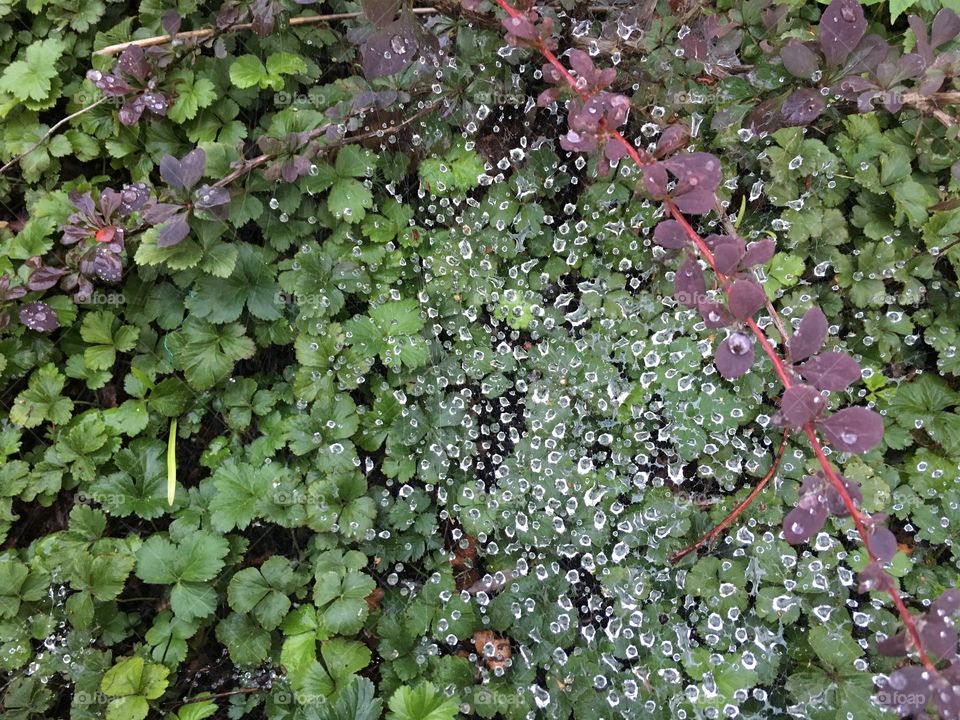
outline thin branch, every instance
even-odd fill
[[[378,129],[345,138],[337,142],[323,147],[320,151],[325,152],[375,137],[381,137],[397,133],[404,127],[413,123],[430,113],[445,102],[449,101],[458,96],[462,90],[458,90],[452,94],[441,98],[430,103],[409,117],[398,123],[387,128]],[[214,184],[213,187],[224,187],[258,167],[279,156],[279,154],[272,154],[266,153],[251,159]],[[332,124],[327,124],[310,132],[308,142],[322,136]]]
[[[671,554],[669,558],[671,563],[675,563],[712,541],[718,536],[748,508],[768,483],[775,475],[778,469],[788,442],[789,430],[785,430],[781,443],[776,453],[771,467],[746,498],[742,501],[719,523],[693,543],[682,549]]]
[[[211,27],[203,29],[181,32],[173,36],[169,34],[138,39],[108,46],[94,52],[93,56],[107,56],[117,54],[130,47],[135,46],[143,48],[167,44],[173,41],[201,41],[212,37],[217,31]],[[302,26],[340,20],[354,19],[362,16],[363,12],[350,12],[331,14],[296,17],[289,20],[289,26]],[[413,14],[434,14],[438,12],[435,8],[430,7],[412,9]],[[248,30],[253,29],[253,23],[241,23],[231,27],[231,31]]]
[[[102,104],[107,101],[108,97],[104,96],[95,102],[63,118],[52,126],[37,142],[25,151],[12,159],[0,169],[0,175],[3,175],[8,169],[12,167],[25,157],[36,150],[45,142],[61,127],[72,120]]]

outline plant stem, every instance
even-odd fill
[[[12,159],[0,168],[0,175],[4,174],[7,170],[13,166],[25,157],[36,150],[45,142],[62,126],[72,120],[86,113],[105,102],[108,98],[105,95],[95,102],[63,118],[56,123],[33,145],[25,151]]]
[[[217,31],[211,27],[203,29],[181,32],[173,36],[168,34],[133,40],[108,46],[94,52],[93,56],[104,56],[118,54],[129,47],[137,46],[142,48],[167,44],[175,40],[179,41],[192,40],[202,41],[214,35]],[[332,21],[354,19],[362,16],[363,12],[350,12],[331,14],[296,17],[289,20],[289,26],[300,26]],[[430,7],[412,9],[413,14],[429,14],[438,13],[437,9]],[[253,27],[253,23],[241,23],[231,27],[231,31],[248,30]]]
[[[684,557],[712,541],[718,536],[748,508],[776,473],[787,445],[790,431],[785,429],[781,443],[775,455],[771,467],[746,498],[737,505],[723,520],[702,536],[695,542],[680,550],[671,554],[669,558],[672,563],[676,563]]]
[[[869,545],[869,538],[864,517],[830,463],[817,436],[812,422],[808,422],[803,429],[825,474],[839,494],[846,508],[853,518],[859,535],[868,555],[873,562],[877,559]],[[729,293],[729,286],[724,275],[717,270],[713,254],[699,233],[693,228],[673,201],[666,199],[665,204],[671,215],[679,224],[705,261],[715,273],[725,293]],[[892,581],[886,588],[897,610],[925,668],[930,672],[937,673],[935,666],[926,652],[912,615],[897,591]],[[771,362],[785,390],[793,386],[793,381],[783,361],[757,323],[751,317],[746,323]],[[537,40],[530,43],[554,67],[569,86],[584,100],[590,95],[577,85],[577,81],[551,50],[547,48],[542,40]],[[621,142],[632,160],[641,169],[655,160],[646,154],[642,155],[618,131],[607,131],[608,138]],[[505,0],[497,0],[498,5],[512,17],[526,17],[524,13],[512,6]],[[742,513],[759,491],[756,487],[749,497],[735,510],[736,514]],[[728,516],[722,523],[716,534],[722,531],[733,519]],[[781,339],[785,344],[788,338],[784,335]],[[686,554],[692,550],[686,549],[680,553]],[[700,547],[697,542],[691,548]]]

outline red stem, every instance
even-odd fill
[[[697,550],[717,537],[745,511],[752,503],[776,473],[787,445],[790,430],[785,430],[781,443],[775,456],[771,467],[746,498],[742,501],[719,523],[692,544],[670,555],[670,563],[675,563],[687,555]]]
[[[803,428],[827,477],[839,494],[845,506],[853,519],[862,542],[871,560],[877,560],[869,545],[869,537],[863,516],[827,458],[817,437],[812,423],[807,423]],[[666,199],[665,203],[672,216],[681,226],[700,254],[717,276],[726,293],[728,289],[725,276],[717,270],[713,255],[703,239],[672,201]],[[936,673],[936,668],[923,647],[921,639],[913,618],[893,584],[886,587],[925,668]],[[789,389],[793,383],[784,363],[758,324],[751,318],[746,322],[768,358],[785,389]],[[568,85],[581,99],[586,100],[591,95],[577,85],[577,81],[563,64],[545,45],[543,41],[537,40],[530,43],[558,72]],[[746,500],[716,528],[688,549],[679,552],[686,554],[718,534],[749,505],[769,479],[765,477]],[[639,168],[652,163],[654,159],[641,153],[616,130],[607,130],[607,136],[611,139],[622,143],[628,155]],[[505,0],[496,0],[500,7],[511,17],[524,17],[525,13],[513,7]]]

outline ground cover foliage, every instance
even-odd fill
[[[559,1],[533,7],[444,1],[428,10],[387,2],[97,2],[0,0],[0,664],[4,717],[450,720],[454,718],[960,718],[957,636],[960,494],[958,51],[959,7],[949,2],[653,2],[605,6]],[[686,551],[764,481],[768,484],[724,531]]]

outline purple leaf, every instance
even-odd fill
[[[827,517],[827,510],[816,495],[806,495],[801,498],[798,505],[787,514],[783,523],[783,534],[786,541],[793,545],[804,543],[821,530]]]
[[[856,0],[833,0],[822,14],[819,25],[819,39],[821,47],[828,64],[835,67],[843,63],[856,47],[865,33],[867,25],[863,9]]]
[[[202,209],[206,209],[224,205],[230,203],[230,193],[224,188],[217,188],[204,184],[198,188],[195,194],[195,207]]]
[[[161,16],[161,25],[166,33],[170,35],[176,35],[179,31],[182,22],[182,18],[178,10],[170,9],[163,12]]]
[[[680,195],[674,195],[673,199],[674,203],[681,212],[689,214],[705,214],[711,212],[716,202],[714,190],[706,188],[694,188]]]
[[[747,279],[739,279],[734,282],[728,293],[728,306],[732,314],[739,320],[743,321],[748,319],[766,303],[766,295],[764,291],[755,281]]]
[[[369,21],[374,25],[379,28],[387,26],[395,19],[400,7],[400,0],[361,0],[361,6],[364,14]]]
[[[150,67],[146,59],[145,53],[141,47],[133,45],[124,50],[120,55],[118,59],[116,68],[121,74],[135,79],[140,82],[145,81],[150,72]]]
[[[181,190],[185,189],[183,178],[182,163],[171,155],[166,155],[161,158],[159,165],[159,170],[161,178],[167,185],[177,190]]]
[[[111,74],[105,75],[97,70],[89,70],[85,75],[104,95],[114,97],[121,97],[134,92],[134,88],[121,78]]]
[[[719,185],[722,179],[720,162],[714,155],[702,152],[682,153],[662,163],[677,179],[677,193],[681,194],[693,189],[707,189],[712,193]]]
[[[859,580],[858,591],[862,593],[875,591],[880,592],[889,589],[895,589],[893,582],[883,569],[881,565],[875,561],[871,561],[859,574],[858,578]]]
[[[734,332],[717,345],[714,361],[718,371],[725,379],[731,380],[742,376],[751,368],[754,358],[754,350],[752,340],[749,335],[741,332]]]
[[[93,270],[96,275],[106,282],[115,282],[119,281],[122,275],[122,265],[119,257],[115,254],[110,252],[104,248],[96,248],[95,256],[93,264]]]
[[[725,275],[733,274],[737,269],[746,252],[745,242],[742,239],[734,237],[718,245],[714,251],[714,257],[716,268],[719,272]]]
[[[413,60],[419,48],[416,32],[410,17],[404,12],[401,17],[370,35],[360,47],[364,76],[369,80],[395,74],[406,68]]]
[[[892,708],[903,717],[908,717],[923,710],[932,696],[931,682],[934,676],[923,667],[910,665],[892,672],[887,681],[886,687],[882,688],[878,696],[886,705]]]
[[[775,252],[776,244],[774,240],[770,239],[764,239],[750,244],[747,248],[746,254],[741,261],[741,267],[748,268],[765,264],[771,260]]]
[[[938,599],[932,603],[929,613],[932,616],[945,619],[957,613],[960,609],[960,589],[954,588],[950,588],[943,592]]]
[[[832,484],[824,478],[825,487],[824,494],[827,509],[833,515],[840,517],[844,517],[848,515],[849,511],[841,496],[840,492]],[[859,506],[862,501],[862,492],[858,483],[840,474],[839,478],[855,506]]]
[[[25,304],[19,310],[19,317],[21,322],[29,329],[38,332],[47,333],[52,332],[57,329],[60,325],[58,317],[56,313],[50,306],[45,303],[37,301]]]
[[[784,125],[790,127],[805,126],[814,121],[821,113],[825,107],[824,98],[817,91],[810,89],[801,89],[793,92],[784,100],[780,110],[781,117]]]
[[[880,654],[889,657],[902,657],[907,655],[908,649],[908,639],[905,632],[901,632],[887,638],[877,643],[877,649]]]
[[[123,105],[118,112],[118,118],[121,124],[128,127],[137,123],[145,109],[145,105],[142,97],[138,97],[133,100]]]
[[[795,363],[804,360],[819,351],[827,337],[828,325],[826,317],[818,307],[812,307],[805,313],[796,331],[787,343],[791,360]]]
[[[681,225],[676,220],[666,220],[659,223],[654,230],[654,240],[661,246],[668,249],[680,249],[684,247],[688,244],[687,238]]]
[[[183,157],[180,163],[180,167],[182,186],[188,190],[197,184],[201,178],[205,169],[206,161],[205,151],[200,148],[196,148]]]
[[[821,390],[834,391],[844,391],[852,384],[860,379],[861,375],[860,365],[848,355],[842,352],[828,351],[815,356],[799,367],[798,371],[805,380]]]
[[[938,47],[949,41],[954,39],[960,32],[960,18],[955,11],[949,8],[943,8],[937,14],[932,23],[930,43],[933,48]]]
[[[687,308],[694,308],[703,300],[706,292],[705,278],[697,261],[692,257],[688,257],[675,273],[675,284],[674,295],[675,299]]]
[[[874,71],[880,62],[884,61],[892,50],[883,38],[875,33],[865,36],[846,62],[845,73],[854,74]]]
[[[791,40],[785,47],[781,49],[780,56],[787,71],[796,77],[809,80],[815,71],[819,69],[819,57],[805,45],[796,40]]]
[[[807,385],[793,385],[785,391],[781,403],[781,412],[783,416],[792,427],[799,428],[819,416],[826,407],[826,399],[814,388]]]
[[[923,645],[929,654],[941,659],[954,657],[957,651],[958,634],[956,629],[942,622],[929,620],[924,622],[919,631]]]
[[[681,123],[676,123],[665,128],[657,142],[654,155],[661,158],[672,153],[684,145],[687,141],[689,137],[689,132],[687,126]]]
[[[183,213],[166,222],[159,230],[157,234],[156,241],[157,247],[163,248],[172,246],[177,244],[187,237],[190,231],[189,225],[187,221],[187,214]]]
[[[869,537],[868,544],[870,549],[882,564],[890,561],[896,553],[898,544],[895,536],[890,530],[884,527],[875,527]]]
[[[26,284],[30,291],[41,291],[49,289],[56,285],[60,279],[67,271],[63,269],[41,266],[32,272],[28,278]]]
[[[182,205],[171,203],[155,203],[147,206],[141,215],[145,223],[152,225],[157,225],[167,220],[184,209]]]
[[[120,215],[125,216],[137,211],[144,206],[149,198],[149,190],[146,184],[143,183],[125,184],[120,193]]]
[[[642,168],[644,187],[647,193],[654,199],[663,199],[666,195],[669,180],[666,169],[663,162],[659,162]]]
[[[839,411],[823,420],[820,424],[823,432],[829,442],[841,451],[853,453],[865,453],[877,445],[883,437],[884,426],[882,417],[876,412],[864,407],[851,407]]]
[[[711,301],[704,301],[698,304],[698,310],[701,316],[704,320],[707,328],[714,329],[726,327],[732,324],[734,320],[726,308],[726,307],[719,303]]]

